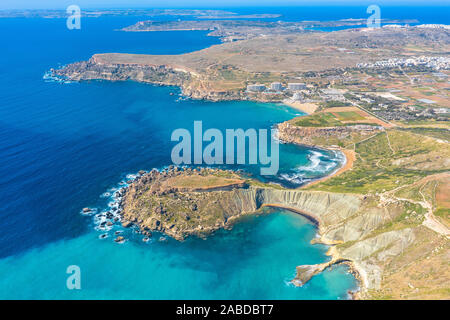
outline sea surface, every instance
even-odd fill
[[[219,43],[217,38],[206,36],[206,32],[171,32],[127,33],[114,30],[137,22],[140,17],[116,17],[112,18],[83,18],[81,30],[67,30],[64,19],[18,18],[0,19],[0,178],[0,299],[146,299],[346,299],[348,289],[356,289],[357,283],[344,267],[336,267],[315,277],[304,287],[298,288],[288,284],[295,274],[295,265],[327,262],[326,246],[309,244],[316,233],[316,227],[298,214],[278,210],[244,218],[230,230],[221,230],[204,240],[192,237],[182,243],[169,239],[160,243],[158,234],[148,243],[142,242],[140,236],[126,230],[127,241],[122,244],[113,243],[113,236],[100,240],[91,216],[80,215],[80,209],[88,206],[104,210],[110,200],[104,193],[115,189],[128,175],[143,169],[162,168],[171,164],[170,152],[174,144],[170,140],[171,132],[178,127],[192,130],[194,120],[202,120],[204,128],[241,128],[270,129],[275,124],[302,114],[283,105],[246,102],[208,102],[183,99],[177,87],[161,87],[130,82],[107,82],[61,83],[45,81],[43,76],[50,68],[89,58],[94,53],[115,52],[161,54],[178,54],[194,51]],[[281,144],[280,149],[280,170],[278,176],[270,178],[259,176],[259,166],[237,167],[259,178],[289,186],[296,186],[310,179],[322,176],[335,170],[342,160],[335,153]],[[78,265],[81,269],[81,290],[68,290],[66,286],[68,265]]]

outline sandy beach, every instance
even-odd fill
[[[317,110],[318,107],[319,106],[313,103],[302,103],[298,101],[292,101],[288,99],[287,99],[283,101],[283,104],[287,105],[298,110],[308,114],[312,114],[313,113]]]

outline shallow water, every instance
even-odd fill
[[[299,215],[285,211],[277,211],[271,214],[244,217],[232,230],[221,230],[206,240],[190,238],[182,243],[171,239],[166,242],[159,242],[157,233],[148,244],[135,239],[118,245],[110,239],[99,240],[96,232],[90,232],[74,239],[54,242],[38,249],[31,250],[21,255],[0,260],[1,284],[0,298],[49,299],[57,298],[70,299],[198,299],[346,299],[348,289],[356,287],[355,280],[344,267],[336,267],[315,277],[302,288],[295,287],[288,283],[295,274],[295,265],[320,263],[329,259],[324,256],[326,246],[308,244],[315,234],[315,227]],[[81,290],[67,290],[65,269],[70,265],[78,265],[81,270]]]

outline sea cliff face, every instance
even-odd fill
[[[382,233],[374,236],[375,231],[402,213],[404,208],[402,202],[385,207],[373,206],[374,198],[358,195],[296,190],[280,190],[269,188],[250,188],[247,192],[252,194],[245,197],[256,202],[255,207],[268,206],[280,207],[294,211],[311,218],[318,223],[320,237],[315,241],[327,244],[335,244],[330,252],[332,256],[332,261],[327,267],[333,264],[343,262],[349,262],[356,273],[362,284],[362,295],[366,290],[380,288],[384,264],[391,258],[399,254],[414,242],[414,230],[410,228]],[[318,273],[324,268],[315,268]]]
[[[95,55],[87,61],[76,62],[68,65],[60,69],[52,69],[51,72],[57,76],[69,80],[77,81],[96,80],[123,81],[129,80],[167,85],[177,85],[181,86],[185,81],[189,80],[191,76],[189,73],[177,70],[173,67],[165,65],[120,64],[106,62]]]

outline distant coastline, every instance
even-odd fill
[[[282,141],[344,152],[345,161],[337,170],[299,189],[282,188],[256,183],[247,189],[235,188],[222,204],[236,216],[253,213],[263,205],[281,207],[313,216],[318,222],[320,239],[314,242],[331,245],[332,261],[327,265],[298,266],[296,280],[304,283],[303,271],[313,275],[336,263],[348,263],[361,282],[360,298],[373,298],[372,290],[391,290],[390,285],[382,283],[390,262],[385,257],[398,257],[405,247],[414,250],[412,246],[416,239],[430,239],[428,227],[421,219],[428,204],[397,197],[394,192],[401,188],[408,188],[411,180],[421,178],[423,171],[416,161],[412,167],[408,162],[418,155],[426,157],[434,151],[433,161],[427,161],[427,172],[442,172],[445,160],[440,152],[442,146],[426,133],[421,136],[411,132],[402,131],[358,107],[364,101],[373,101],[364,97],[357,98],[348,90],[334,88],[332,83],[338,78],[343,84],[354,83],[364,86],[370,77],[361,77],[367,70],[359,66],[362,61],[373,59],[373,63],[385,61],[393,56],[409,57],[430,54],[430,48],[435,48],[437,37],[448,38],[445,28],[428,27],[391,27],[375,29],[364,28],[326,33],[299,33],[272,37],[270,43],[246,30],[251,40],[231,42],[179,56],[138,55],[128,54],[96,54],[88,61],[75,63],[59,70],[53,70],[58,76],[77,81],[93,80],[132,81],[180,86],[185,97],[212,101],[247,100],[283,103],[311,115],[304,121],[300,119],[280,124],[285,129],[279,137]],[[150,212],[151,219],[138,213],[150,211],[129,211],[127,218],[151,230],[156,228],[181,239],[185,230],[192,234],[215,230],[228,224],[227,218],[212,226],[193,227],[190,223],[195,222],[180,216],[184,226],[152,219],[165,210],[162,206]],[[295,90],[286,86],[293,100],[287,101],[277,96],[282,91],[269,88],[269,84],[282,84],[300,84],[303,90]],[[305,40],[310,41],[305,49],[306,55],[291,54]],[[130,200],[130,209],[146,206],[148,202]],[[410,42],[425,41],[418,54],[417,48],[412,53]],[[173,188],[156,192],[157,197],[177,193]],[[282,47],[285,51],[280,50],[272,60],[273,64],[267,65],[267,56]],[[250,77],[257,86],[254,91],[245,89]],[[243,48],[251,53],[251,66],[245,55],[237,54]],[[423,149],[412,150],[407,141],[416,141]],[[300,101],[321,101],[321,112],[316,105],[300,103]],[[378,53],[380,48],[385,58],[368,56],[367,52]],[[349,81],[348,72],[360,76],[359,81]],[[137,195],[142,189],[139,180],[134,187]],[[297,83],[298,79],[312,81],[310,85]],[[211,192],[212,203],[218,203]],[[167,211],[177,213],[173,206]],[[404,174],[404,168],[408,169],[408,178]],[[362,161],[355,161],[358,147],[358,158]],[[413,72],[421,71],[411,67]],[[311,79],[319,79],[315,84]]]

